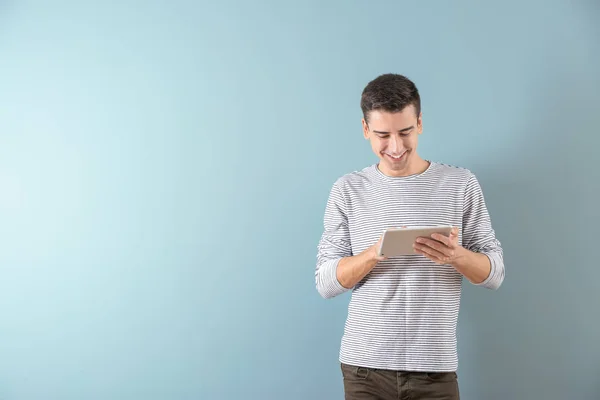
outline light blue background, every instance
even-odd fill
[[[483,2],[406,1],[198,2],[188,1],[0,2],[0,399],[342,399],[342,383],[337,357],[349,296],[322,300],[314,287],[315,258],[326,198],[334,179],[377,161],[361,135],[359,97],[365,83],[382,72],[404,73],[417,83],[423,98],[424,130],[419,149],[422,157],[469,168],[480,178],[497,234],[505,249],[506,281],[497,293],[466,284],[459,324],[459,376],[463,400],[598,399],[600,395],[599,238],[600,36],[598,2],[575,1]]]

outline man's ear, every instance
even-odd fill
[[[369,128],[367,123],[365,119],[363,117],[362,121],[363,133],[364,138],[368,140],[369,138]]]
[[[423,129],[422,112],[419,115],[417,123],[418,131],[419,136],[422,133]]]

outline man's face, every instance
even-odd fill
[[[369,140],[373,151],[380,158],[379,169],[385,174],[391,176],[404,176],[413,173],[415,162],[421,161],[416,151],[418,141],[418,137],[422,132],[422,115],[417,116],[413,105],[409,105],[399,112],[392,113],[380,110],[371,111],[368,115],[368,123],[362,119],[364,137]]]

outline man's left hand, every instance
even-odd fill
[[[416,254],[420,254],[428,258],[438,264],[446,264],[453,265],[463,254],[464,248],[458,244],[458,228],[453,227],[449,237],[439,234],[432,234],[431,238],[423,237],[418,237],[413,246]]]

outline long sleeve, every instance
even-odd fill
[[[463,247],[471,251],[484,254],[489,258],[491,265],[491,269],[490,273],[486,279],[477,285],[494,290],[499,288],[504,279],[505,273],[505,268],[503,258],[503,250],[500,242],[496,239],[484,198],[482,190],[476,177],[472,174],[466,186],[465,195],[465,199],[463,211],[463,228],[462,237]]]
[[[341,285],[337,278],[337,267],[340,260],[344,257],[352,255],[348,225],[344,197],[338,185],[339,181],[335,183],[332,188],[326,206],[324,217],[324,231],[318,245],[317,252],[317,262],[315,274],[316,287],[321,296],[325,298],[331,298],[339,295],[349,290]]]

